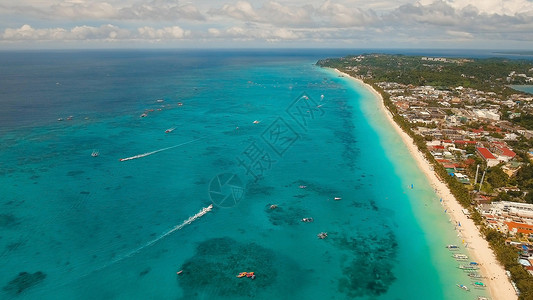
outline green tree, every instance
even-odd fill
[[[486,175],[486,179],[488,183],[490,183],[493,188],[496,188],[506,186],[509,178],[507,174],[502,170],[500,166],[495,166],[488,169]]]

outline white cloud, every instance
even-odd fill
[[[200,21],[206,19],[197,7],[190,3],[184,4],[179,4],[156,1],[149,2],[151,3],[133,5],[120,8],[114,18],[118,19],[135,20],[175,20],[173,21],[182,20],[196,20]]]
[[[262,22],[280,25],[298,26],[301,25],[311,25],[313,22],[313,15],[314,9],[311,5],[297,6],[288,6],[280,4],[279,2],[269,1],[261,8],[260,13],[262,17]]]
[[[70,40],[82,40],[151,41],[172,41],[184,39],[203,42],[262,41],[289,42],[331,41],[328,45],[335,46],[334,42],[345,43],[373,42],[380,41],[386,45],[394,46],[396,42],[412,42],[419,46],[426,42],[426,47],[434,47],[433,41],[447,40],[446,46],[453,46],[453,41],[468,42],[474,46],[477,41],[488,41],[497,47],[513,42],[520,43],[525,48],[533,48],[533,1],[525,0],[344,0],[227,0],[223,2],[211,0],[197,0],[193,2],[186,0],[28,0],[0,1],[0,37],[0,44],[7,41]]]
[[[225,4],[222,8],[218,9],[214,9],[210,10],[210,14],[215,15],[227,16],[238,20],[245,21],[258,21],[259,17],[250,3],[245,1],[238,1],[234,4]]]
[[[108,3],[104,2],[91,2],[87,3],[83,1],[79,1],[77,2],[63,2],[59,4],[51,6],[49,12],[51,13],[50,16],[63,17],[71,19],[85,19],[89,18],[102,19],[110,18],[116,15],[116,10],[113,6]]]
[[[457,9],[462,9],[466,7],[470,6],[474,7],[482,13],[488,14],[492,14],[507,15],[511,16],[529,11],[529,12],[533,11],[533,2],[526,0],[485,0],[481,1],[477,0],[447,0],[446,2],[451,6]]]
[[[318,8],[317,13],[321,16],[329,18],[328,22],[333,26],[349,27],[352,26],[361,26],[370,24],[377,21],[377,17],[372,10],[363,10],[357,7],[350,8],[344,5],[338,3],[334,3],[330,0],[327,0]]]
[[[473,35],[471,33],[462,31],[457,31],[449,30],[445,32],[451,36],[465,39],[469,39],[473,38]]]
[[[190,33],[177,26],[167,27],[161,29],[157,29],[150,27],[144,26],[146,27],[138,28],[138,34],[137,38],[144,39],[181,39]]]
[[[69,30],[61,28],[35,29],[26,24],[18,28],[13,29],[7,28],[2,35],[2,39],[6,41],[35,40],[47,41],[54,40],[136,40],[140,39],[153,40],[167,40],[182,39],[188,36],[190,32],[182,29],[178,26],[166,27],[158,29],[146,26],[139,28],[134,32],[112,25],[103,25],[98,27],[88,26],[77,26]]]

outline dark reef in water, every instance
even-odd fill
[[[307,215],[307,211],[301,208],[290,206],[287,208],[279,206],[273,209],[270,208],[272,204],[268,204],[265,208],[266,213],[267,212],[270,222],[274,225],[295,225],[299,223],[301,219]]]
[[[248,183],[246,186],[246,193],[248,196],[261,195],[271,195],[275,188],[271,186],[263,186],[258,183],[254,182],[255,183]]]
[[[339,193],[338,190],[319,183],[308,180],[307,180],[300,179],[294,182],[293,181],[293,185],[298,186],[305,186],[305,189],[301,189],[301,193],[305,193],[312,192],[325,197],[329,198],[333,197]]]
[[[73,177],[74,176],[80,175],[86,172],[82,171],[83,170],[76,170],[74,171],[69,171],[67,174],[67,176]]]
[[[178,281],[184,292],[183,299],[194,299],[204,291],[209,291],[210,298],[225,297],[231,299],[236,297],[253,298],[258,295],[268,293],[270,288],[280,280],[280,275],[274,265],[283,265],[294,270],[298,269],[293,262],[288,259],[278,257],[274,251],[263,247],[255,243],[242,243],[227,237],[210,239],[201,243],[197,246],[195,255],[186,261],[181,268],[183,272],[178,277]],[[235,277],[241,272],[254,272],[257,277],[253,280],[249,278],[239,278]]]
[[[0,228],[7,228],[12,227],[18,224],[19,224],[19,222],[16,217],[12,214],[0,214]]]
[[[397,254],[398,246],[394,235],[390,230],[386,234],[380,235],[373,233],[365,236],[361,235],[354,237],[343,237],[335,238],[334,242],[339,248],[353,252],[353,259],[346,262],[343,266],[343,272],[344,276],[339,280],[338,285],[339,291],[346,294],[349,298],[362,297],[373,297],[378,296],[387,292],[388,288],[396,278],[392,272]]]
[[[41,282],[46,278],[46,274],[40,271],[30,274],[32,273],[23,272],[19,273],[19,275],[12,280],[5,286],[3,288],[4,291],[13,292],[19,294],[25,290]]]

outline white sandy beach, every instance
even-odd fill
[[[453,222],[462,226],[457,226],[458,231],[468,248],[473,260],[481,264],[480,269],[482,275],[487,278],[484,281],[488,286],[492,299],[503,300],[510,300],[518,298],[506,274],[504,269],[497,260],[487,241],[482,237],[478,229],[472,220],[467,217],[462,211],[462,207],[452,194],[444,182],[440,181],[433,171],[430,163],[425,159],[423,155],[418,149],[411,137],[400,128],[393,119],[391,114],[385,106],[381,94],[371,87],[360,80],[338,70],[335,71],[365,86],[374,93],[379,102],[379,107],[400,136],[419,166],[437,192],[438,196],[442,198],[445,207]]]

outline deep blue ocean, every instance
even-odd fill
[[[472,299],[486,291],[463,292],[456,284],[472,284],[468,276],[460,269],[445,245],[462,243],[433,190],[383,115],[377,112],[377,100],[367,89],[330,70],[314,66],[318,59],[352,54],[347,50],[123,50],[106,51],[38,51],[0,52],[0,299],[332,299]],[[214,209],[189,224],[183,222],[211,203]],[[254,272],[256,279],[235,277],[242,272]],[[327,233],[327,237],[319,240],[318,233]],[[302,218],[312,218],[314,222],[302,222]]]

